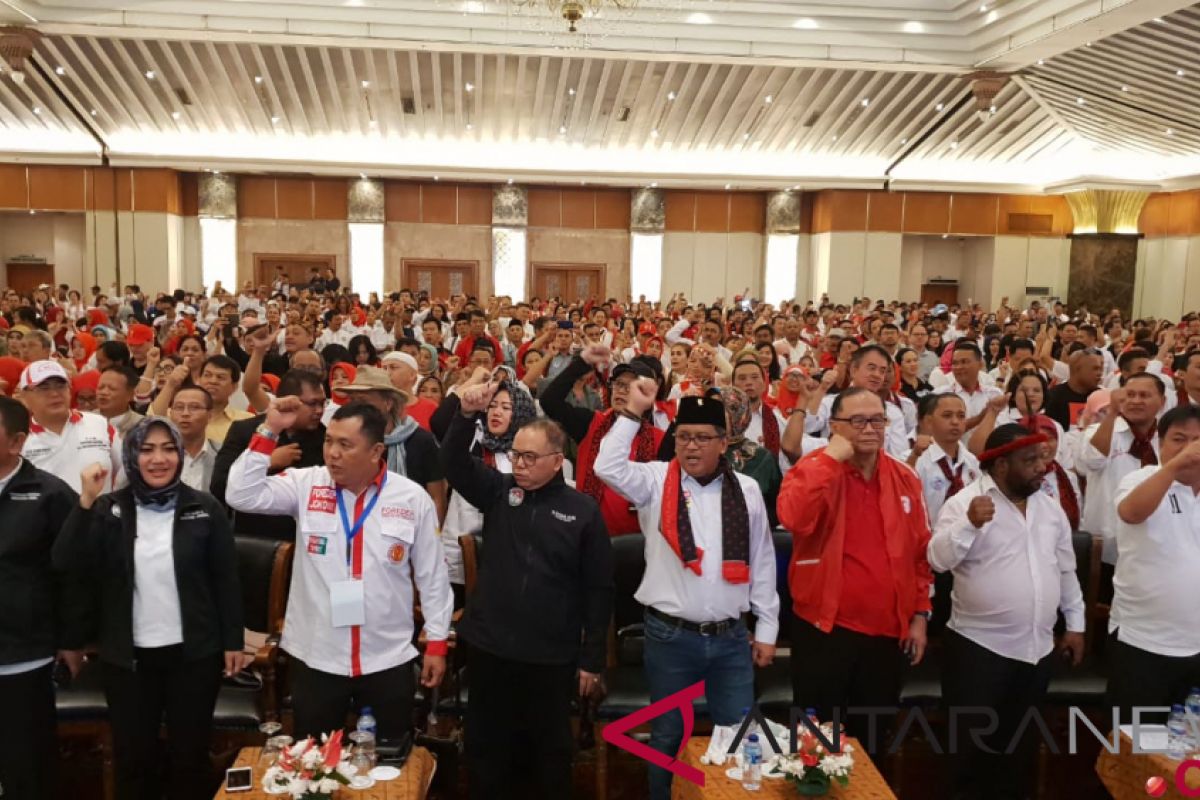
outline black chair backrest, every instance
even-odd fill
[[[611,541],[613,553],[614,573],[614,622],[618,631],[626,626],[641,623],[643,619],[643,606],[634,599],[634,594],[641,583],[645,569],[645,536],[639,533],[613,537]]]
[[[1079,583],[1086,602],[1091,603],[1096,602],[1097,598],[1087,596],[1093,579],[1092,570],[1093,536],[1089,533],[1075,530],[1072,534],[1072,543],[1076,559],[1076,572]]]
[[[776,529],[772,532],[775,554],[777,591],[780,603],[778,644],[782,644],[788,641],[791,627],[789,623],[792,613],[792,601],[788,579],[789,567],[792,559],[793,545],[793,535],[785,529]]]
[[[244,624],[247,629],[262,633],[274,633],[270,617],[272,580],[278,551],[286,542],[247,536],[234,536],[243,601]]]

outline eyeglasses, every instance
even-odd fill
[[[534,466],[540,459],[561,454],[561,451],[553,451],[549,453],[541,454],[533,452],[526,452],[514,450],[510,450],[507,454],[511,462],[515,465]]]
[[[835,421],[846,422],[852,426],[855,430],[862,431],[868,426],[877,429],[882,429],[886,427],[888,422],[886,415],[872,416],[866,416],[857,415],[850,417],[839,417],[831,418]]]
[[[185,405],[172,405],[170,410],[174,413],[179,414],[202,414],[209,410],[208,407],[201,404],[187,404]]]
[[[721,436],[705,434],[696,434],[676,433],[675,438],[677,445],[681,448],[686,448],[695,445],[700,447],[704,447],[722,438]]]

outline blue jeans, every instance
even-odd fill
[[[652,616],[645,615],[644,663],[652,702],[656,702],[700,681],[705,681],[705,694],[710,715],[715,725],[734,725],[741,721],[744,710],[752,706],[754,701],[753,668],[747,628],[742,621],[720,636],[705,636],[675,627]],[[654,718],[651,722],[650,747],[674,758],[680,749],[683,732],[683,717],[677,709]],[[650,800],[669,800],[673,773],[651,765],[649,769]]]

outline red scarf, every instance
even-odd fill
[[[577,461],[578,474],[577,483],[580,490],[591,496],[603,506],[603,495],[608,486],[595,475],[593,467],[602,441],[615,422],[617,415],[612,409],[605,412],[596,414],[586,435],[580,444]],[[631,452],[632,460],[643,463],[655,460],[657,447],[654,432],[657,430],[648,419],[643,418]]]
[[[750,579],[749,560],[749,527],[748,512],[740,484],[729,460],[722,457],[718,470],[724,480],[721,486],[722,574],[725,581],[732,584],[748,584]],[[695,544],[687,501],[681,502],[682,488],[682,471],[677,459],[672,459],[668,466],[661,509],[660,530],[674,552],[679,556],[685,567],[700,576],[702,572],[703,550]]]
[[[763,403],[761,407],[762,425],[763,446],[778,458],[781,445],[781,437],[777,418],[773,409]]]
[[[944,500],[948,500],[964,488],[964,483],[962,479],[962,472],[965,464],[960,464],[956,470],[951,467],[949,455],[943,457],[936,462],[949,483]]]
[[[1138,458],[1142,467],[1157,465],[1159,461],[1153,446],[1153,442],[1156,435],[1156,431],[1153,425],[1149,428],[1149,433],[1140,436],[1130,424],[1129,429],[1133,437],[1133,441],[1128,451],[1130,455]]]
[[[1078,498],[1064,468],[1055,459],[1049,469],[1049,473],[1053,473],[1057,482],[1058,492],[1060,503],[1070,522],[1073,531],[1078,529],[1080,520],[1080,512]]]

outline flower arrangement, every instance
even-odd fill
[[[843,743],[840,752],[830,752],[813,733],[802,729],[795,753],[778,756],[774,768],[776,772],[781,772],[801,796],[825,796],[829,791],[834,780],[844,787],[848,785],[853,767],[853,746]],[[821,730],[826,740],[833,741],[833,733],[831,725],[822,725]]]
[[[269,768],[263,778],[263,786],[267,793],[288,795],[305,800],[331,800],[334,793],[342,786],[349,786],[357,770],[349,762],[349,752],[342,747],[343,732],[339,729],[332,736],[323,733],[320,746],[311,737],[295,744],[282,752],[277,763]]]

